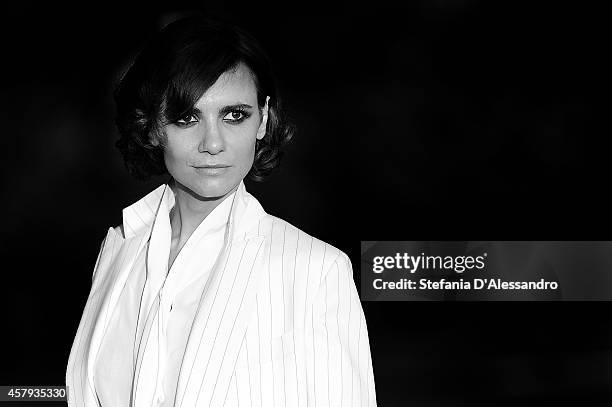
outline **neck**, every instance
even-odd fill
[[[197,195],[193,191],[172,179],[169,183],[169,185],[174,193],[175,199],[175,204],[170,213],[170,220],[172,232],[172,240],[176,242],[181,246],[186,242],[189,237],[198,226],[224,199],[228,195],[234,192],[237,188],[232,189],[228,194],[222,197],[208,198]]]

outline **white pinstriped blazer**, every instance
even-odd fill
[[[255,406],[259,407],[306,406],[376,406],[375,387],[366,323],[353,279],[351,262],[343,252],[307,234],[286,222],[266,213],[256,199],[246,191],[242,181],[233,202],[223,248],[203,291],[181,365],[175,402],[175,407],[214,406]],[[120,228],[109,228],[95,265],[90,293],[71,350],[66,371],[66,384],[69,388],[69,406],[100,406],[93,383],[93,363],[123,285],[140,250],[145,246],[157,208],[163,193],[164,184],[123,211],[123,234]]]

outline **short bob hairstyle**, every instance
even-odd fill
[[[131,175],[138,179],[145,180],[152,176],[168,174],[164,161],[163,148],[167,140],[162,126],[174,122],[190,113],[199,99],[222,74],[235,68],[241,63],[245,64],[251,71],[256,88],[259,109],[263,109],[268,95],[268,117],[265,137],[256,141],[254,162],[247,176],[256,181],[261,181],[280,164],[281,148],[293,136],[293,128],[283,120],[276,83],[267,54],[255,39],[240,28],[198,16],[180,19],[169,24],[153,37],[138,55],[115,89],[114,96],[117,112],[115,122],[121,135],[116,144]]]

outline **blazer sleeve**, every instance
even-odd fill
[[[314,300],[312,311],[312,341],[306,341],[307,357],[315,361],[308,389],[308,405],[325,406],[359,406],[376,407],[376,401],[374,379],[367,327],[361,303],[355,286],[350,259],[341,251],[336,260],[325,273]]]

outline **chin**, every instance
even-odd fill
[[[228,179],[225,177],[202,177],[183,184],[187,187],[194,193],[199,196],[205,198],[220,198],[225,196],[229,193],[240,183],[240,179],[236,180],[232,179]]]

